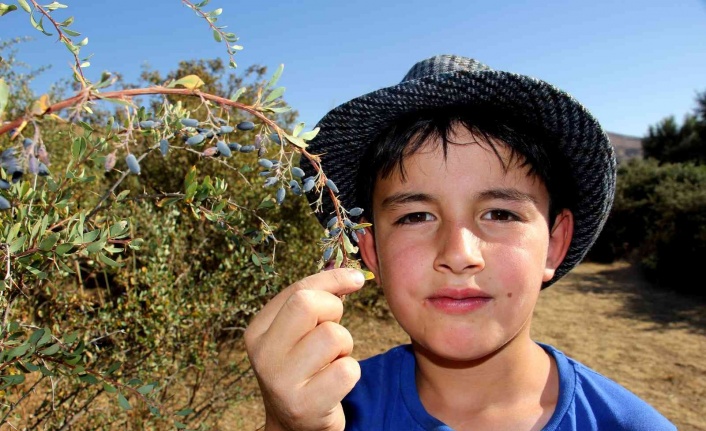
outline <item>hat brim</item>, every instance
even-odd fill
[[[575,183],[577,200],[574,208],[570,208],[574,217],[574,234],[567,255],[551,280],[543,284],[543,288],[551,285],[581,261],[597,238],[606,220],[614,198],[616,170],[616,161],[612,145],[596,119],[572,96],[548,83],[531,77],[502,71],[483,70],[479,71],[454,71],[407,81],[369,93],[351,100],[335,108],[325,115],[316,126],[321,129],[306,151],[320,156],[322,169],[337,185],[340,191],[339,198],[344,207],[349,209],[356,206],[356,185],[360,159],[369,144],[383,131],[401,117],[419,111],[457,106],[492,109],[496,112],[505,112],[543,129],[554,137],[548,150],[558,152],[568,164]],[[319,221],[324,225],[333,210],[332,202],[324,197],[323,212],[317,214]],[[308,175],[316,175],[312,165],[303,157],[301,166]],[[319,198],[309,196],[310,201]]]

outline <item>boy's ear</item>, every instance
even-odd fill
[[[362,259],[368,269],[375,275],[375,279],[379,281],[379,268],[374,235],[373,231],[371,227],[365,227],[365,234],[358,234],[358,243]],[[365,220],[360,220],[363,222],[368,222]]]
[[[564,259],[571,243],[573,237],[574,225],[573,213],[569,209],[564,209],[557,215],[552,229],[550,233],[547,257],[545,268],[543,281],[545,282],[552,279],[556,270],[560,265]]]

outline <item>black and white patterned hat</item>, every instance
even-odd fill
[[[399,84],[384,88],[353,99],[335,108],[325,115],[317,125],[321,130],[306,150],[321,157],[321,165],[328,178],[332,179],[340,191],[339,197],[344,207],[349,209],[359,205],[356,201],[356,182],[362,156],[371,142],[400,117],[417,111],[456,106],[493,109],[499,112],[507,112],[545,131],[556,138],[549,143],[567,162],[576,187],[576,207],[571,209],[575,217],[574,235],[566,257],[555,273],[554,278],[542,286],[547,287],[564,275],[582,260],[598,236],[606,220],[614,199],[616,172],[616,161],[613,148],[597,120],[572,96],[548,83],[531,77],[503,71],[496,71],[473,59],[451,55],[440,55],[423,60],[414,65]],[[330,200],[324,197],[324,212],[316,214],[320,222],[325,223],[333,209]],[[315,175],[314,167],[303,157],[301,166],[308,175]]]

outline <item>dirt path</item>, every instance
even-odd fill
[[[554,345],[583,363],[618,382],[646,400],[676,424],[680,431],[706,431],[706,303],[651,290],[642,282],[635,269],[624,263],[605,265],[587,263],[581,265],[558,283],[541,294],[533,324],[533,339]],[[344,322],[356,339],[355,355],[359,360],[384,351],[395,345],[408,342],[408,338],[392,319],[377,319],[369,317],[358,311],[353,310],[345,316]],[[263,424],[263,413],[259,399],[253,398],[236,404],[224,418],[221,430],[254,430]]]

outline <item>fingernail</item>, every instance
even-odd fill
[[[361,285],[365,282],[365,278],[362,272],[358,270],[354,269],[351,270],[351,275],[352,279],[356,284]]]

